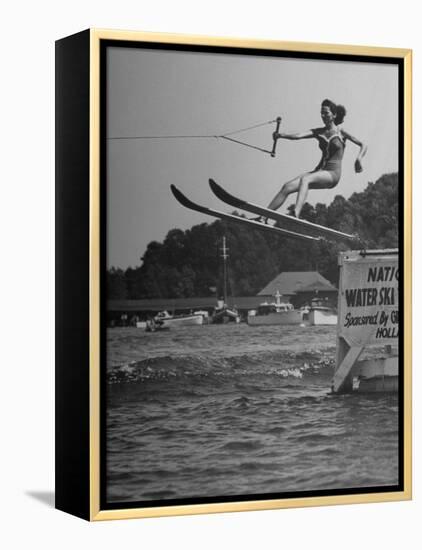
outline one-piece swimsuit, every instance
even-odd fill
[[[323,133],[324,129],[318,128],[312,130],[313,135],[318,141],[319,147],[322,152],[322,157],[318,165],[313,171],[314,172],[322,170],[330,172],[333,179],[332,187],[336,185],[340,179],[342,162],[345,148],[345,141],[341,131],[339,130],[328,138]]]

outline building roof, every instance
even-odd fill
[[[258,294],[258,296],[273,296],[278,291],[282,294],[291,296],[299,292],[326,291],[337,291],[336,287],[333,285],[319,273],[316,271],[308,271],[304,272],[282,272],[265,286]]]

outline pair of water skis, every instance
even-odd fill
[[[348,234],[284,214],[269,209],[243,200],[234,196],[229,193],[213,180],[209,179],[209,184],[212,191],[217,197],[225,203],[235,208],[275,221],[277,225],[272,225],[259,221],[227,213],[209,208],[195,203],[189,199],[175,186],[171,184],[171,190],[177,201],[185,207],[198,212],[204,213],[208,215],[246,225],[288,237],[310,242],[317,242],[323,240],[352,243],[357,241],[357,236]]]

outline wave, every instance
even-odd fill
[[[108,367],[106,377],[108,384],[116,384],[136,382],[161,381],[167,381],[181,379],[212,378],[250,378],[256,376],[271,376],[288,379],[292,381],[297,380],[320,373],[327,369],[331,375],[334,365],[334,349],[333,351],[293,353],[289,351],[251,353],[232,356],[189,355],[173,356],[168,355],[149,358]]]

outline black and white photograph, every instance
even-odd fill
[[[3,345],[2,350],[2,532],[5,548],[72,550],[95,546],[105,550],[136,546],[156,550],[266,550],[267,546],[316,550],[394,550],[417,547],[422,509],[422,477],[419,473],[421,404],[418,395],[422,374],[418,367],[421,249],[418,238],[422,220],[419,215],[422,129],[418,91],[422,90],[422,35],[415,1],[397,3],[265,0],[254,4],[238,0],[181,0],[40,2],[10,2],[3,5],[2,112]]]
[[[101,391],[101,502],[104,509],[135,506],[155,506],[403,491],[402,315],[400,277],[403,235],[403,155],[402,68],[397,59],[277,51],[105,41],[101,50],[101,191],[103,232],[101,286]]]

